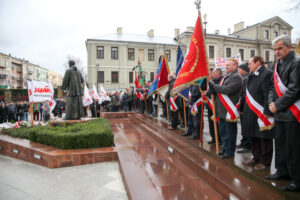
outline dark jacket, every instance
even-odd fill
[[[246,90],[248,79],[249,73],[247,74],[246,75],[242,77],[242,87],[240,96],[241,102],[240,100],[240,105],[238,109],[240,112],[243,112],[245,101],[242,101],[242,99],[245,99],[246,95]]]
[[[275,120],[282,121],[295,121],[296,119],[295,117],[289,109],[290,106],[300,99],[300,57],[296,55],[294,51],[291,51],[284,60],[279,60],[277,67],[277,71],[282,82],[288,89],[279,99],[274,87],[274,81],[272,77],[272,83],[269,92],[269,100],[268,98],[269,103],[275,102],[275,104],[277,111],[274,115]]]
[[[197,84],[193,85],[190,86],[191,97],[189,101],[189,105],[191,105],[191,106],[195,103],[196,103],[197,100],[201,97],[200,86]]]
[[[169,103],[170,101],[169,98],[171,97],[171,93],[170,93],[173,88],[175,81],[175,79],[174,79],[170,81],[169,84],[168,91],[166,93],[165,97],[168,101]],[[182,101],[180,99],[182,98],[177,97],[175,101],[176,104],[179,108],[179,110],[182,106]],[[169,104],[170,107],[170,102]]]
[[[8,110],[7,106],[2,107],[2,105],[0,105],[0,121],[2,122],[6,122],[7,120],[8,114]]]
[[[235,71],[225,77],[225,78],[222,85],[216,84],[211,81],[210,81],[209,85],[213,91],[214,90],[217,93],[219,93],[227,95],[232,102],[233,104],[237,104],[240,98],[240,93],[242,85],[242,78],[240,74],[236,71]],[[217,94],[216,97],[215,105],[216,109],[216,116],[221,119],[226,119],[227,110],[225,108],[221,102]]]
[[[257,70],[258,74],[256,75],[252,73],[248,76],[248,80],[246,86],[246,87],[251,95],[255,100],[257,102],[264,107],[264,114],[271,116],[273,116],[269,109],[268,100],[268,96],[269,88],[271,84],[272,71],[268,69],[262,66]],[[273,134],[273,130],[268,131],[260,131],[257,120],[258,118],[256,114],[251,110],[249,106],[246,102],[246,93],[241,99],[241,104],[244,107],[240,110],[243,110],[242,132],[244,136],[249,137],[255,137],[268,139],[272,139],[274,135]]]

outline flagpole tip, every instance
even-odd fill
[[[201,3],[201,0],[196,0],[195,3],[197,10],[200,11],[201,5],[200,7]]]

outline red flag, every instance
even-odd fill
[[[158,81],[157,90],[160,94],[160,95],[164,96],[167,88],[165,87],[167,87],[169,83],[168,78],[168,76],[170,72],[167,60],[166,55],[164,55],[162,61],[162,63],[160,73],[160,77]]]
[[[173,88],[172,93],[175,94],[186,88],[188,85],[209,75],[207,58],[206,51],[206,47],[204,39],[202,27],[202,23],[200,23],[200,17],[198,17],[190,44],[189,51],[185,59],[182,67],[179,72]]]
[[[136,88],[140,88],[140,84],[136,73],[135,71],[135,86]]]

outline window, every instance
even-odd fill
[[[129,72],[129,83],[133,83],[133,72]]]
[[[153,81],[154,79],[154,72],[150,72],[150,80]]]
[[[104,83],[104,71],[98,71],[97,75],[98,73],[97,78],[97,83]]]
[[[210,59],[214,59],[215,58],[214,51],[214,46],[209,46],[209,57]]]
[[[270,52],[268,51],[269,50],[265,51],[265,61],[267,62],[271,61],[269,60],[270,56]]]
[[[265,30],[264,34],[264,38],[267,39],[269,39],[269,30]]]
[[[171,51],[170,50],[166,50],[165,52],[168,60],[170,63],[171,59]]]
[[[116,71],[112,71],[111,74],[111,83],[118,83],[118,72]]]
[[[154,61],[154,50],[153,49],[149,49],[148,52],[148,61]]]
[[[134,48],[128,48],[128,60],[134,60]]]
[[[241,55],[241,60],[244,61],[244,49],[239,49],[240,57]]]
[[[231,48],[226,48],[226,58],[232,57],[231,56]]]
[[[250,58],[254,57],[255,55],[255,50],[250,50]]]
[[[97,46],[97,58],[99,59],[103,59],[104,57],[104,47],[102,46]]]
[[[144,49],[140,49],[138,50],[139,52],[139,59],[140,61],[144,61]]]
[[[118,47],[111,47],[111,59],[118,59]]]
[[[275,31],[274,33],[274,37],[278,37],[279,34],[278,31]]]

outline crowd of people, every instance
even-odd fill
[[[189,88],[190,95],[187,101],[180,95],[172,96],[171,92],[176,78],[175,73],[168,75],[169,87],[165,96],[151,95],[147,94],[152,82],[146,83],[145,87],[136,90],[136,100],[138,111],[143,114],[146,110],[155,117],[157,116],[157,107],[158,99],[162,104],[163,113],[161,117],[167,118],[168,110],[171,123],[169,130],[176,130],[183,122],[183,113],[186,113],[188,130],[182,135],[194,140],[200,138],[200,129],[203,129],[203,119],[202,110],[206,108],[208,112],[209,129],[211,137],[209,144],[216,143],[214,123],[211,119],[213,113],[210,99],[214,97],[218,135],[218,143],[222,146],[218,156],[222,159],[233,158],[236,153],[252,152],[252,158],[243,162],[244,165],[253,167],[254,171],[261,171],[268,170],[272,162],[273,154],[275,150],[275,164],[276,172],[265,177],[271,180],[288,180],[292,181],[281,189],[288,191],[300,191],[300,142],[299,138],[300,128],[300,59],[292,49],[291,39],[284,35],[276,38],[272,43],[277,61],[273,63],[266,63],[261,56],[254,56],[246,63],[239,65],[236,59],[228,59],[224,76],[221,69],[215,68],[212,72],[210,81],[204,80],[200,83],[192,84]],[[241,121],[241,130],[242,140],[237,146],[237,120]],[[275,140],[275,148],[272,147]]]

